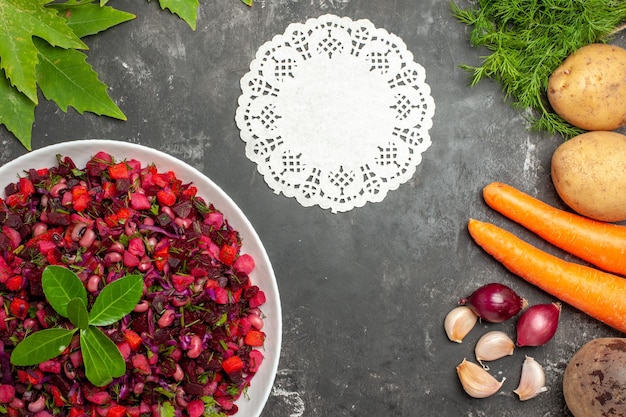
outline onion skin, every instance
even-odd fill
[[[503,322],[515,316],[528,305],[527,301],[506,285],[498,283],[489,283],[477,289],[469,296],[460,300],[459,304],[468,306],[483,320],[494,323],[498,323]]]
[[[540,304],[529,307],[520,317],[517,323],[517,339],[516,343],[518,347],[527,346],[540,346],[545,344],[553,338],[557,330],[561,311],[561,303],[552,303],[550,304]]]

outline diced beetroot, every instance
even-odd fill
[[[186,408],[187,408],[187,412],[189,417],[201,417],[204,412],[205,406],[203,401],[199,399],[195,400],[193,400],[189,402]]]
[[[8,329],[7,322],[7,314],[4,308],[0,308],[0,331],[5,331]]]
[[[86,169],[90,176],[101,176],[102,172],[106,170],[108,165],[112,163],[113,159],[111,155],[103,151],[100,151],[93,156],[86,164]]]
[[[15,397],[15,388],[13,385],[3,384],[1,385],[0,386],[0,403],[7,404],[11,402]]]
[[[194,283],[194,277],[191,275],[184,275],[176,274],[171,277],[172,281],[172,284],[176,290],[176,291],[181,292],[182,292],[186,289],[192,284]]]
[[[233,262],[233,268],[238,271],[247,274],[251,273],[255,267],[255,263],[253,257],[247,254],[242,254]]]
[[[111,407],[110,407],[106,413],[105,417],[124,417],[126,414],[126,407],[119,405],[115,405]]]
[[[5,225],[3,226],[2,227],[2,232],[10,239],[11,243],[11,247],[13,250],[19,247],[21,243],[21,236],[19,232],[13,228]]]
[[[134,267],[138,266],[140,262],[139,258],[128,251],[123,252],[123,262],[125,266],[130,267]]]
[[[151,372],[150,366],[147,357],[143,354],[135,354],[131,360],[134,370],[144,375],[149,375]]]
[[[15,275],[6,280],[6,288],[10,291],[18,291],[23,288],[24,279],[22,275]]]
[[[0,283],[5,283],[8,278],[13,275],[12,269],[7,263],[3,257],[0,257]]]
[[[266,302],[266,297],[263,291],[258,291],[255,295],[250,298],[249,301],[250,308],[254,308],[258,307],[262,305]]]
[[[145,194],[137,192],[135,192],[131,194],[131,207],[136,210],[148,210],[151,208],[151,204],[148,198]]]
[[[108,181],[102,184],[102,198],[105,199],[110,199],[114,197],[116,193],[116,183],[111,181]]]
[[[39,240],[37,243],[39,250],[42,254],[46,254],[51,250],[52,250],[58,246],[55,243],[50,240]]]
[[[20,319],[23,320],[27,317],[28,313],[28,309],[30,308],[30,304],[26,301],[20,298],[15,297],[10,304],[10,310],[11,314]]]
[[[84,392],[86,400],[94,404],[101,405],[108,404],[111,400],[111,396],[108,392],[104,390],[89,389]]]
[[[130,239],[129,243],[128,244],[128,252],[138,257],[143,257],[146,253],[146,248],[144,243],[142,239],[137,237]]]
[[[129,359],[131,355],[132,351],[132,350],[128,342],[125,341],[117,343],[117,346],[121,354],[125,361]]]
[[[19,192],[24,195],[29,196],[35,193],[35,188],[33,182],[27,177],[21,177],[19,180],[18,184]]]
[[[258,350],[255,349],[250,351],[249,355],[248,370],[249,373],[254,373],[258,372],[258,370],[264,358],[264,355]]]
[[[44,328],[48,328],[49,324],[47,320],[46,321],[47,315],[45,309],[38,309],[35,314],[36,317],[40,325]]]
[[[212,289],[213,291],[214,297],[212,297],[215,302],[222,305],[228,304],[229,300],[228,291],[224,288],[218,286]]]
[[[79,351],[74,351],[76,352],[72,352],[69,356],[71,362],[74,368],[79,368],[83,363],[82,353]]]
[[[49,373],[61,373],[62,368],[60,360],[56,360],[52,359],[54,360],[50,360],[40,363],[38,366],[41,371]]]

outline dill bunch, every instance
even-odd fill
[[[533,110],[528,117],[531,129],[562,135],[566,140],[584,131],[565,121],[552,110],[547,99],[548,78],[566,57],[581,47],[593,43],[606,43],[619,31],[626,20],[626,2],[619,0],[476,0],[473,6],[464,9],[451,2],[451,12],[454,17],[471,28],[469,40],[471,45],[485,48],[490,52],[481,58],[481,65],[473,66],[464,64],[460,67],[472,74],[471,87],[486,77],[499,83],[506,98],[511,98],[515,107]]]

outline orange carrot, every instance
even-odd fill
[[[545,252],[520,239],[511,233],[492,224],[470,219],[468,229],[475,242],[512,272],[534,285],[596,319],[622,332],[626,332],[626,279],[591,267],[566,261]]]
[[[486,203],[492,208],[508,218],[520,224],[552,244],[606,271],[626,275],[626,226],[597,221],[566,211],[551,206],[506,184],[495,182],[486,186],[483,190],[483,196]]]

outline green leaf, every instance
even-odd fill
[[[242,0],[243,3],[249,6],[252,6],[253,2],[253,0]]]
[[[68,303],[67,307],[67,311],[68,317],[72,324],[76,327],[80,329],[84,329],[88,328],[89,324],[89,315],[85,303],[79,298],[74,298]]]
[[[0,124],[4,125],[22,144],[27,150],[31,150],[32,126],[34,122],[34,112],[36,105],[26,96],[11,86],[9,80],[4,76],[4,71],[0,69],[0,97],[3,97],[0,101]]]
[[[96,326],[106,326],[115,323],[131,312],[139,301],[143,293],[144,285],[142,277],[138,275],[129,275],[112,282],[105,286],[97,297],[92,307],[89,317],[89,324]]]
[[[14,349],[10,358],[10,362],[16,366],[29,366],[36,365],[59,355],[63,352],[70,343],[75,332],[75,329],[50,328],[35,332],[21,341]]]
[[[196,30],[197,12],[199,5],[199,0],[158,0],[162,10],[163,9],[168,9],[173,13],[177,15],[182,19],[189,25],[192,30]]]
[[[160,413],[161,417],[174,417],[175,415],[175,409],[171,403],[169,402],[165,402],[159,407],[160,409]]]
[[[94,3],[81,3],[74,1],[68,1],[64,3],[59,3],[51,5],[52,8],[56,9],[60,16],[65,16],[68,25],[79,38],[96,34],[114,26],[136,18],[134,14],[128,13],[109,6],[104,6]]]
[[[124,374],[126,370],[125,362],[118,348],[104,333],[94,326],[89,326],[88,328],[80,331],[80,340],[81,350],[85,368],[85,375],[92,384],[96,386],[103,386],[108,384],[115,378]]]
[[[46,99],[55,101],[61,110],[67,111],[68,106],[72,106],[80,113],[87,111],[100,115],[105,115],[126,121],[126,117],[108,95],[107,86],[98,80],[97,74],[86,61],[86,55],[79,51],[71,49],[64,49],[52,47],[43,41],[36,42],[40,61],[37,67],[37,81]]]
[[[38,53],[33,41],[33,37],[41,38],[52,45],[67,48],[87,49],[87,47],[74,33],[63,18],[59,17],[55,11],[43,7],[51,1],[45,0],[1,0],[0,5],[0,45],[0,68],[4,69],[6,74],[12,85],[27,96],[33,103],[38,103],[36,83],[36,68],[38,60]]]
[[[75,273],[65,267],[50,265],[45,268],[42,275],[42,284],[43,290],[50,304],[58,314],[64,317],[68,317],[67,307],[71,300],[78,298],[82,300],[85,305],[87,305],[87,295],[86,290],[83,284]]]

